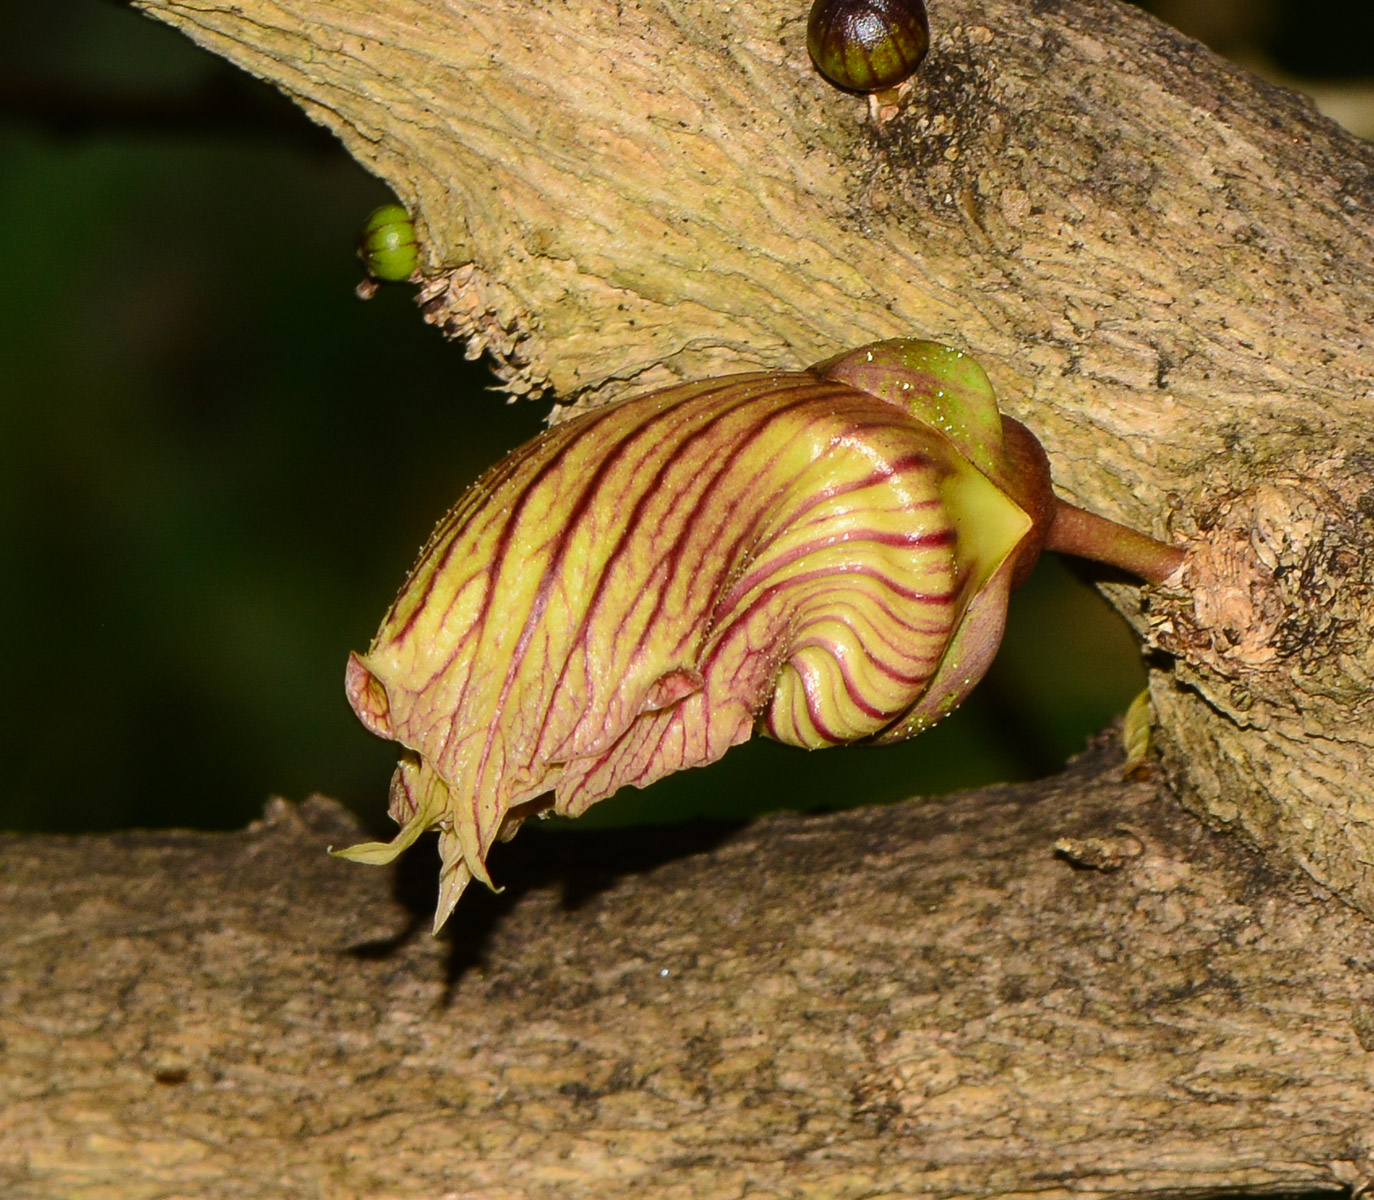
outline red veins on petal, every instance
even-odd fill
[[[979,474],[942,431],[914,417],[909,405],[810,373],[768,373],[690,384],[632,399],[553,428],[510,456],[475,484],[436,529],[366,655],[350,659],[346,690],[364,724],[407,748],[392,789],[392,815],[403,828],[395,841],[342,852],[365,861],[383,861],[426,828],[439,828],[444,869],[437,923],[442,923],[470,877],[486,880],[486,852],[537,805],[573,816],[625,785],[644,786],[671,772],[712,762],[755,731],[810,749],[880,734],[918,705],[968,607],[973,580],[994,576],[999,563],[972,565],[945,496],[970,493],[964,477]],[[1007,558],[1019,534],[988,551]],[[972,492],[1001,494],[983,479]]]

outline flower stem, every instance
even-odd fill
[[[1123,569],[1150,583],[1161,584],[1182,565],[1187,553],[1180,547],[1167,545],[1151,537],[1060,500],[1057,504],[1045,544],[1045,549],[1076,555]]]

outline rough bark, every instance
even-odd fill
[[[0,1188],[11,1200],[401,1198],[718,1200],[722,1197],[1180,1196],[1230,1188],[1275,1192],[1366,1184],[1374,1148],[1374,926],[1296,872],[1286,877],[1184,812],[1158,783],[1123,783],[1116,744],[1108,739],[1056,781],[827,816],[776,815],[747,828],[523,837],[494,856],[506,893],[465,898],[451,940],[429,937],[433,848],[389,870],[367,870],[326,858],[322,848],[360,833],[333,803],[275,804],[245,833],[0,838]]]
[[[921,332],[977,352],[1012,412],[1044,438],[1066,498],[1142,529],[1205,543],[1184,588],[1146,598],[1122,587],[1114,598],[1146,637],[1165,652],[1151,681],[1165,758],[1192,803],[1374,914],[1374,642],[1374,359],[1368,342],[1374,308],[1374,151],[1318,116],[1306,101],[1236,70],[1147,16],[1107,1],[946,0],[933,11],[934,47],[913,89],[885,107],[830,89],[808,65],[804,4],[594,0],[235,0],[137,0],[140,7],[285,90],[394,188],[417,216],[424,241],[425,313],[475,353],[488,352],[511,390],[595,404],[627,388],[760,364],[795,366],[872,338]]]

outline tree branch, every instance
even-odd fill
[[[1185,814],[1157,784],[1124,783],[1111,738],[1054,782],[826,816],[777,815],[748,828],[522,837],[493,858],[506,893],[465,898],[453,942],[428,937],[434,850],[427,844],[395,874],[328,860],[322,847],[360,834],[338,806],[315,799],[298,810],[279,802],[247,833],[0,838],[0,1045],[0,1178],[7,1196],[396,1197],[568,1198],[773,1196],[1186,1195],[1232,1188],[1275,1192],[1366,1183],[1371,1177],[1374,928],[1331,896],[1279,874]]]

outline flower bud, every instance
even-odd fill
[[[370,277],[385,281],[403,281],[410,278],[418,268],[419,254],[414,225],[407,211],[399,204],[391,203],[377,207],[367,217],[359,236],[358,253]]]
[[[818,70],[835,85],[848,91],[867,92],[892,88],[916,73],[930,46],[929,23],[924,0],[815,0],[809,15],[807,33],[808,50]]]

